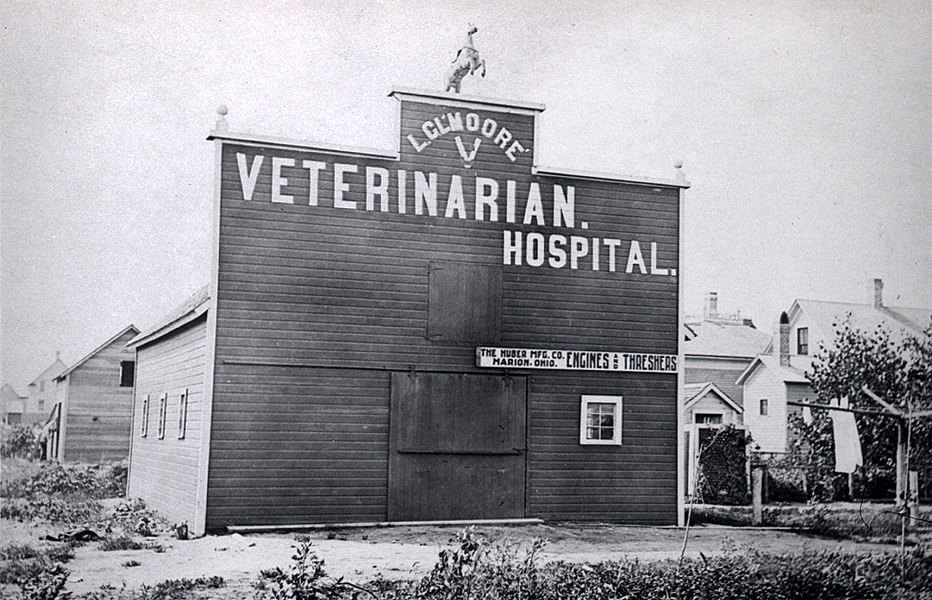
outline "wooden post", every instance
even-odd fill
[[[895,505],[902,508],[906,503],[907,474],[906,469],[907,445],[907,437],[905,429],[905,421],[901,418],[897,420],[897,438],[896,461],[896,500]]]
[[[754,465],[752,468],[752,525],[759,526],[762,524],[763,484],[764,467],[760,465]]]
[[[909,514],[911,519],[915,523],[919,520],[919,486],[918,471],[914,470],[909,470],[908,487],[908,500]]]

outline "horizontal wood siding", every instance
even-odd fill
[[[208,518],[212,524],[346,521],[383,519],[390,371],[418,370],[463,373],[475,372],[475,346],[428,335],[431,264],[468,263],[501,270],[501,307],[500,344],[507,346],[677,354],[678,277],[625,272],[632,240],[639,241],[645,265],[678,270],[679,193],[676,188],[532,175],[534,117],[405,102],[402,106],[401,156],[398,161],[317,151],[222,144],[215,387]],[[607,248],[602,247],[597,266],[591,256],[579,258],[577,268],[529,267],[525,256],[504,264],[504,232],[572,237],[620,240],[612,272]],[[405,137],[412,130],[422,142],[420,125],[438,115],[458,111],[497,121],[527,148],[513,163],[493,139],[474,132],[462,132],[467,146],[482,138],[475,160],[467,169],[451,134],[440,137],[418,153]],[[676,376],[621,376],[599,375],[599,381],[624,381],[652,391],[631,401],[641,427],[661,432],[675,426],[676,415],[661,407],[676,402]],[[561,390],[538,406],[547,413],[555,402],[573,403],[575,423],[559,421],[549,437],[539,437],[544,449],[532,468],[543,468],[550,458],[578,452],[578,398],[563,395],[590,375],[553,372],[540,380]],[[578,493],[559,477],[531,474],[538,511],[591,518],[613,512],[574,506]],[[381,211],[381,197],[366,195],[366,166],[388,169],[388,211]],[[566,194],[575,193],[574,226],[554,226],[554,186]],[[426,180],[436,173],[436,217],[415,202],[416,171]],[[487,205],[476,219],[478,178],[490,178],[498,182],[497,221]],[[539,183],[544,223],[523,224],[532,183]],[[622,452],[631,463],[643,462],[630,472],[649,474],[658,461],[648,443],[643,452]],[[357,171],[344,174],[342,198],[356,209],[339,207],[335,198],[335,164],[357,165]],[[273,202],[273,158],[296,165],[280,167],[281,190],[293,203]],[[454,180],[462,183],[464,211],[446,215]],[[310,202],[310,173],[303,161],[321,162],[316,206]],[[242,164],[250,174],[260,154],[263,158],[251,186],[240,178]],[[405,213],[399,214],[399,171],[405,171]],[[507,211],[507,181],[515,182],[514,218]],[[602,473],[604,466],[581,461],[574,468]],[[675,469],[660,488],[675,490]],[[277,494],[260,502],[261,491],[271,486]],[[651,243],[657,243],[658,256],[650,257]]]
[[[195,523],[195,515],[199,449],[201,444],[204,400],[205,368],[206,318],[202,317],[168,335],[138,349],[137,355],[134,430],[132,434],[133,447],[127,496],[144,498],[148,506],[155,509],[175,523],[186,522],[191,526]],[[178,438],[180,394],[186,390],[188,394],[186,423],[183,440]],[[160,439],[158,435],[159,399],[165,394],[169,395],[166,407],[164,438]],[[149,396],[149,409],[147,435],[141,434],[144,400]]]
[[[72,462],[108,462],[126,460],[129,454],[133,387],[120,387],[121,361],[134,360],[134,352],[126,348],[126,344],[137,332],[130,330],[83,362],[66,376],[67,394],[67,411],[62,460]]]
[[[669,524],[676,522],[676,379],[663,375],[555,374],[532,375],[530,401],[530,475],[529,516],[555,520],[583,520],[624,523]],[[580,445],[579,440],[581,395],[622,395],[622,446]]]
[[[219,365],[214,395],[224,401],[214,403],[208,496],[207,527],[233,525],[315,523],[386,520],[389,417],[389,373],[371,370],[317,369]]]

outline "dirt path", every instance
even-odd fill
[[[66,565],[71,572],[68,589],[77,595],[98,590],[104,585],[134,589],[172,579],[222,576],[228,583],[228,589],[241,591],[244,597],[251,597],[251,586],[263,569],[289,566],[296,545],[294,533],[257,534],[213,536],[185,541],[162,537],[149,540],[164,546],[165,552],[149,550],[102,552],[94,542],[76,549],[76,557]],[[324,559],[327,574],[362,584],[380,574],[387,579],[414,579],[426,574],[435,563],[440,550],[454,545],[459,527],[420,526],[318,531],[309,534],[318,556]],[[530,525],[477,527],[477,532],[491,540],[526,547],[536,538],[548,540],[540,561],[595,562],[628,558],[655,560],[678,557],[683,543],[684,530],[673,528],[628,527],[608,525]],[[686,556],[711,555],[750,548],[778,553],[810,550],[844,550],[854,552],[884,552],[896,549],[890,545],[863,544],[816,538],[783,531],[718,527],[695,527],[690,530]],[[139,562],[139,566],[124,566],[129,561]]]

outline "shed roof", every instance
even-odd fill
[[[139,331],[134,325],[130,324],[118,333],[96,348],[76,363],[71,367],[67,369],[55,378],[57,380],[62,379],[72,372],[81,365],[128,332],[131,331],[138,335]]]
[[[139,346],[151,342],[192,321],[208,311],[210,298],[208,286],[204,286],[192,295],[183,303],[157,321],[154,326],[130,340],[127,346]]]

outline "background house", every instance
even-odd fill
[[[130,439],[135,360],[133,351],[126,344],[139,333],[134,325],[130,325],[56,377],[56,400],[47,427],[47,458],[61,461],[102,462],[122,460],[128,458]]]
[[[716,292],[711,292],[706,298],[703,315],[686,319],[686,340],[684,344],[685,366],[685,384],[714,384],[717,390],[739,406],[744,407],[742,386],[737,383],[738,378],[757,356],[769,346],[772,337],[769,333],[756,329],[750,320],[741,318],[740,314],[723,314],[718,311],[718,300]],[[687,423],[693,422],[687,418]]]
[[[2,405],[0,405],[0,421],[5,425],[21,425],[26,402],[28,398],[24,396],[20,396],[9,384],[2,385]]]
[[[56,388],[55,379],[68,368],[61,360],[58,352],[55,361],[27,386],[27,393],[22,420],[23,424],[31,424],[44,423],[48,417],[56,400]]]
[[[871,279],[868,290],[868,300],[864,304],[796,299],[789,310],[781,315],[773,340],[764,353],[757,357],[739,377],[738,384],[743,387],[746,425],[762,452],[786,452],[788,441],[787,423],[790,414],[801,409],[789,406],[786,402],[811,400],[813,394],[805,373],[811,369],[814,357],[822,347],[831,347],[834,342],[837,327],[847,319],[854,328],[867,332],[880,328],[888,333],[892,341],[898,342],[908,335],[920,335],[932,322],[932,309],[903,308],[886,306],[883,301],[883,282],[879,279]]]

